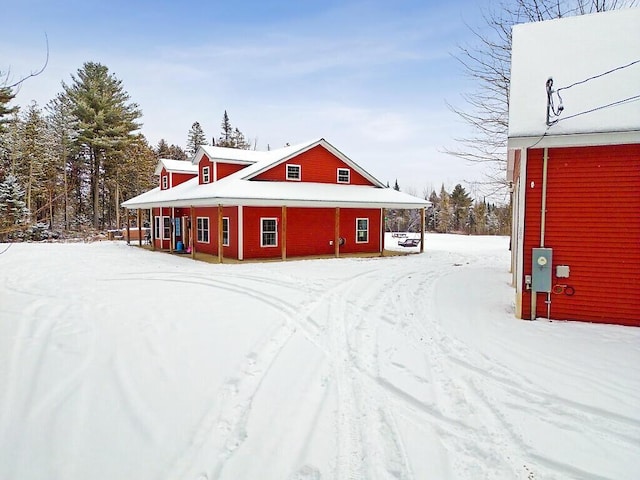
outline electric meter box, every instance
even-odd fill
[[[548,248],[534,248],[532,257],[532,290],[536,292],[550,292],[552,287],[552,249]]]

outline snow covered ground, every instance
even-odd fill
[[[507,238],[427,235],[425,254],[390,258],[313,260],[227,265],[208,264],[110,242],[87,244],[14,244],[0,256],[0,479],[274,479],[297,480],[340,479],[640,479],[640,328],[567,322],[525,321],[514,319]]]

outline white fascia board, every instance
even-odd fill
[[[510,137],[508,140],[508,150],[515,149],[568,147],[611,145],[635,144],[640,143],[640,130],[631,130],[633,131],[615,132],[606,132],[583,134],[550,135],[531,137]]]
[[[130,203],[124,206],[131,209],[159,207],[187,207],[192,206],[197,207],[222,205],[223,206],[279,207],[284,206],[288,207],[343,208],[375,208],[398,209],[417,209],[430,206],[431,202],[426,201],[412,203],[394,202],[384,202],[374,201],[368,202],[364,201],[337,201],[315,200],[270,199],[256,198],[236,198],[226,197],[224,198],[206,198],[183,200],[172,200],[138,203]]]

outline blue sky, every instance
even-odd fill
[[[161,138],[184,147],[191,123],[199,120],[208,138],[219,136],[221,118],[226,108],[233,124],[257,143],[258,150],[323,137],[383,182],[398,180],[401,188],[422,196],[424,189],[439,189],[442,182],[450,191],[456,183],[462,183],[476,195],[472,182],[482,179],[482,168],[442,152],[455,146],[455,139],[467,134],[467,127],[447,108],[446,102],[463,106],[461,94],[473,88],[453,56],[459,45],[474,41],[466,25],[482,25],[480,6],[474,1],[431,2],[427,0],[365,1],[183,1],[45,1],[24,0],[3,6],[5,19],[0,35],[0,68],[16,79],[40,68],[45,58],[45,31],[49,39],[50,59],[45,73],[24,83],[14,103],[25,106],[34,99],[43,107],[87,60],[103,63],[123,82],[124,88],[143,111],[142,132],[153,146]]]

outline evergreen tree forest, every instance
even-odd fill
[[[195,154],[199,146],[207,144],[205,133],[198,121],[194,122],[186,137],[187,150],[161,139],[155,147],[151,146],[141,132],[142,110],[130,98],[122,82],[101,63],[87,62],[66,82],[62,82],[60,92],[44,106],[32,102],[25,107],[14,106],[16,92],[0,83],[0,241],[16,239],[36,239],[79,234],[90,235],[108,229],[122,228],[125,221],[120,203],[158,185],[154,171],[159,158],[187,160]],[[509,234],[510,211],[508,206],[500,206],[472,198],[459,183],[450,193],[442,186],[439,193],[432,191],[428,197],[432,204],[426,213],[426,229],[435,232],[456,232],[470,234]],[[211,142],[220,147],[249,149],[252,145],[238,128],[233,126],[225,109],[222,119],[220,135]],[[387,230],[418,231],[420,227],[420,210],[392,210],[387,212]],[[401,191],[396,179],[393,189]]]
[[[434,189],[425,198],[433,204],[425,210],[425,231],[441,233],[457,233],[477,235],[509,235],[511,227],[511,209],[509,205],[498,205],[482,200],[473,200],[462,184],[457,184],[450,193],[442,185],[438,194]],[[386,220],[386,231],[419,232],[420,228],[420,210],[388,210]]]
[[[153,148],[140,131],[142,111],[131,99],[122,82],[101,63],[87,62],[67,81],[62,82],[60,92],[44,106],[32,102],[25,107],[14,106],[16,91],[0,83],[0,240],[41,238],[78,233],[89,234],[123,226],[121,202],[158,185],[154,172],[158,158],[188,160],[206,139],[198,121],[187,134],[187,151],[162,139]],[[224,146],[249,149],[249,144],[239,129],[232,127],[225,110],[221,137]]]

